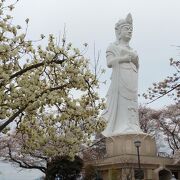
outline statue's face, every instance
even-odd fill
[[[124,40],[125,41],[130,41],[130,40],[132,36],[132,31],[133,29],[131,25],[123,25],[125,26],[121,27],[120,34],[120,38]]]

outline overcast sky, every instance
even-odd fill
[[[67,41],[72,42],[74,46],[82,49],[85,42],[89,43],[89,49],[85,56],[93,60],[94,42],[96,47],[96,51],[101,51],[100,61],[101,65],[107,69],[104,80],[108,80],[107,85],[101,88],[100,92],[102,96],[105,96],[109,85],[111,70],[106,67],[105,51],[109,43],[115,41],[114,28],[115,23],[121,18],[125,18],[129,12],[132,13],[134,30],[132,39],[130,43],[133,48],[138,52],[140,61],[139,80],[139,93],[145,92],[152,83],[160,80],[172,73],[173,69],[169,67],[169,60],[172,56],[176,58],[179,52],[176,47],[171,45],[180,45],[179,40],[180,25],[179,20],[180,14],[179,10],[180,4],[179,0],[157,0],[146,1],[144,0],[135,0],[137,1],[129,0],[33,0],[29,1],[25,0],[20,0],[15,9],[15,22],[21,25],[25,25],[24,20],[28,17],[30,20],[28,34],[29,39],[38,39],[42,33],[46,35],[52,33],[56,36],[62,35],[66,25],[66,31]],[[166,104],[165,98],[152,104],[151,106],[156,108],[164,107]]]
[[[180,0],[119,0],[28,0],[20,0],[15,9],[15,22],[25,27],[24,19],[29,18],[30,20],[28,34],[29,39],[38,39],[42,33],[46,35],[51,33],[58,37],[58,36],[63,34],[64,27],[66,24],[66,32],[67,40],[73,43],[74,46],[82,49],[85,42],[89,43],[89,48],[86,57],[87,57],[93,60],[93,48],[95,43],[96,47],[96,51],[101,50],[100,62],[107,71],[104,77],[104,80],[108,80],[108,84],[100,89],[101,96],[105,96],[110,80],[111,69],[106,68],[105,52],[108,44],[115,40],[114,29],[114,25],[120,18],[124,18],[130,12],[133,18],[133,24],[134,30],[131,42],[131,47],[138,52],[140,61],[139,82],[139,93],[145,92],[150,85],[154,82],[157,82],[173,72],[173,69],[169,67],[169,59],[172,57],[177,58],[180,51],[171,45],[180,45],[180,10]],[[150,106],[157,108],[163,107],[168,103],[164,97]]]

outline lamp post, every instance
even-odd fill
[[[142,170],[141,169],[140,160],[140,156],[139,149],[141,145],[141,141],[137,140],[135,141],[134,142],[135,146],[137,149],[138,163],[138,170],[136,174],[135,172],[135,178],[140,180],[141,179],[145,178],[144,177],[144,174]]]
[[[139,169],[141,169],[140,164],[140,160],[139,149],[141,145],[141,141],[137,140],[135,141],[134,142],[134,143],[137,149],[138,161],[138,165]]]

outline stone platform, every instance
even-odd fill
[[[141,134],[123,134],[116,136],[108,137],[106,140],[106,146],[107,156],[109,157],[127,154],[137,155],[137,150],[134,144],[134,141],[138,140],[141,141],[140,153],[141,155],[152,156],[156,156],[157,153],[155,139],[151,136],[147,134],[143,133]]]
[[[155,139],[151,136],[147,134],[143,133],[141,134],[121,134],[117,136],[109,137],[106,140],[106,156],[102,159],[96,160],[92,162],[87,162],[87,164],[93,164],[99,172],[104,180],[135,180],[134,175],[135,172],[138,168],[138,163],[137,150],[133,142],[137,140],[141,141],[140,154],[140,158],[141,168],[144,173],[144,180],[170,180],[173,173],[180,179],[180,164],[174,164],[174,160],[172,158],[164,157],[158,157],[157,154]]]

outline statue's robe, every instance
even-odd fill
[[[140,133],[142,132],[139,125],[138,106],[137,98],[138,94],[137,92],[138,88],[138,68],[134,63],[121,61],[121,58],[126,54],[124,53],[133,52],[132,48],[126,47],[122,47],[114,43],[109,46],[106,53],[107,59],[107,63],[108,67],[112,68],[111,83],[107,95],[107,99],[106,108],[102,115],[106,119],[107,123],[107,127],[102,134],[107,137],[114,136],[119,134],[130,133]],[[116,61],[112,60],[116,58]]]

